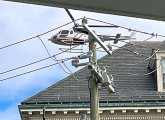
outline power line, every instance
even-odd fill
[[[117,26],[121,28],[125,29],[129,31],[132,31],[140,33],[149,35],[157,37],[165,37],[165,35],[163,35],[155,33],[151,33],[147,32],[134,29],[125,27],[123,26],[118,25],[107,22],[95,19],[91,18],[87,18],[87,19],[99,22],[111,25]]]
[[[63,61],[62,62],[67,69],[68,69],[70,73],[67,72],[60,63],[58,63],[65,73],[70,74],[74,77],[75,80],[78,80],[73,73],[66,65]],[[51,56],[49,51],[47,47],[41,38],[38,36],[38,37],[42,43],[45,48],[48,55]],[[55,56],[50,58],[52,58],[52,61],[53,59],[56,63],[58,61],[56,57]],[[73,49],[72,47],[71,49]],[[78,44],[78,46],[79,46],[79,45]],[[55,58],[55,59],[54,60],[54,58]]]
[[[44,58],[34,62],[32,62],[28,64],[14,68],[3,72],[0,72],[0,74],[3,74],[14,71],[18,69],[19,69],[32,65],[46,60],[49,59],[54,56],[53,54],[53,56]]]
[[[44,47],[45,48],[48,55],[51,56],[49,52],[47,47],[40,37],[38,36],[39,39],[42,43]],[[68,73],[59,62],[59,65],[63,70],[65,73],[70,74],[72,73]],[[57,61],[56,57],[51,57],[52,60],[56,62],[57,62]]]
[[[56,63],[42,67],[36,69],[26,72],[19,74],[6,78],[0,80],[1,81],[6,81],[6,80],[14,78],[27,74],[37,71],[50,67],[58,64],[60,62],[58,62]]]
[[[143,42],[147,41],[153,38],[155,36],[152,36],[142,41]]]
[[[147,76],[153,73],[159,69],[161,65],[160,63],[159,66],[155,69],[148,73],[144,74],[138,74],[128,73],[124,73],[125,75],[130,76]],[[121,74],[113,74],[111,75],[118,76],[124,76]]]
[[[72,76],[73,76],[75,80],[79,81],[75,76],[74,74],[67,66],[64,62],[62,62],[66,68],[70,71]]]
[[[37,35],[23,40],[10,44],[6,45],[2,47],[0,47],[0,50],[13,46],[23,42],[31,40],[38,37],[38,36],[42,36],[56,30],[60,28],[70,24],[74,22],[72,21],[73,22],[69,22],[65,24],[55,28],[43,33]],[[80,19],[76,19],[75,21],[81,20],[83,18],[78,18]]]
[[[7,73],[21,68],[37,63],[48,59],[51,58],[57,62],[56,64],[58,64],[62,67],[60,68],[63,68],[58,61],[59,61],[61,60],[57,60],[55,56],[64,52],[68,51],[69,49],[55,55],[51,56],[46,46],[42,40],[41,40],[40,36],[41,36],[53,31],[65,26],[73,22],[68,22],[70,23],[67,23],[63,25],[48,31],[43,33],[27,39],[19,41],[18,42],[7,45],[0,48],[0,50],[14,45],[30,40],[38,37],[40,39],[44,46],[47,51],[47,52],[49,55],[49,57],[33,62],[19,67],[5,71],[0,73],[1,74]],[[145,32],[136,30],[136,31],[136,32],[140,32],[140,33],[152,35],[153,38],[155,35],[150,33]],[[109,23],[94,19],[88,18],[89,19],[101,22],[108,24],[115,25],[110,23]],[[118,26],[120,27],[128,30],[135,31],[135,30],[126,28],[127,27]],[[73,75],[72,71],[71,73],[66,72],[65,69],[63,69],[66,73],[70,74],[72,73]],[[158,36],[165,37],[165,36],[161,35],[156,35]],[[65,64],[64,64],[66,68],[70,71]],[[80,19],[74,20],[76,21],[81,19],[83,18],[78,18]],[[147,41],[148,39],[152,39],[150,38],[147,39],[143,41]],[[128,50],[131,52],[134,52],[132,51]],[[122,48],[125,49],[127,48]],[[75,47],[77,47],[76,45]]]
[[[124,46],[119,47],[119,46],[116,45],[110,45],[118,48],[120,51],[122,49],[126,50],[127,51],[133,54],[140,55],[145,57],[150,57],[135,51],[128,49],[128,47],[132,47],[138,44],[134,44],[134,43],[127,42],[127,44]],[[105,52],[105,51],[96,50],[100,52]],[[131,46],[128,45],[129,43]],[[96,49],[99,49],[100,47]],[[139,46],[139,44],[138,45]],[[127,46],[126,46],[127,45]],[[116,52],[115,53],[116,53]]]
[[[150,35],[152,36],[142,41],[143,42],[144,42],[154,37],[159,37],[157,36],[161,37],[165,37],[164,35],[162,35],[155,33],[157,34],[151,33],[150,33],[142,31],[129,28],[121,26],[107,22],[95,19],[91,18],[86,18],[88,19],[103,23],[111,25],[117,26],[121,28],[125,29],[129,31],[138,32],[144,34]],[[121,41],[122,42],[129,44],[128,43],[135,45],[137,45],[143,47],[152,49],[154,47],[150,47],[148,46],[135,43],[133,43],[130,41],[131,42]],[[164,41],[160,43],[157,47],[157,48],[161,46],[165,43],[165,39]],[[139,54],[137,53],[127,49],[124,50],[126,50],[134,53],[135,54]]]
[[[47,60],[51,58],[59,55],[63,53],[69,51],[67,50],[69,49],[65,50],[61,52],[56,54],[42,59],[29,63],[25,65],[14,68],[6,71],[0,72],[0,74],[3,74],[14,71],[18,69],[20,69],[34,64]],[[71,59],[72,58],[64,58],[66,59],[57,60],[57,62],[62,60],[63,61]],[[70,49],[77,47],[78,46],[75,46]]]
[[[115,67],[121,65],[131,66],[138,65],[154,57],[154,55],[159,51],[157,51],[149,57],[145,59],[138,62],[132,64],[122,63],[116,64],[111,66],[107,66],[107,68],[110,68]],[[156,60],[158,60],[157,58]]]

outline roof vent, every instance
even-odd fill
[[[60,96],[59,94],[57,99],[60,100]]]

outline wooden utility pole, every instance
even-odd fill
[[[90,98],[90,114],[91,120],[99,120],[99,93],[97,80],[95,76],[91,73],[91,76],[89,80]],[[96,53],[96,44],[95,40],[91,37],[89,37],[90,41],[89,39],[89,51],[92,51],[93,55],[90,59],[89,57],[89,62],[93,64],[92,65],[96,66],[97,62]],[[90,67],[89,69],[91,69]]]

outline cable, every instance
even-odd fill
[[[66,68],[70,71],[72,76],[73,76],[75,80],[79,81],[75,76],[73,72],[68,68],[64,62],[62,62]]]
[[[25,65],[11,69],[3,72],[0,72],[0,74],[3,74],[14,71],[18,69],[19,69],[32,65],[46,60],[51,58],[52,57],[56,56],[54,55],[51,56],[46,58],[40,59],[42,60],[35,61]],[[58,60],[56,61],[64,61],[72,59],[70,58],[67,58]]]
[[[66,65],[64,62],[62,62],[67,69],[68,69],[70,73],[69,73],[64,69],[60,63],[59,64],[62,69],[68,74],[70,74],[75,78],[73,79],[78,80],[73,73]],[[39,36],[39,38],[40,40],[44,46],[49,56],[50,56],[50,54],[45,44]],[[51,58],[55,61],[57,61],[56,57],[52,58],[54,57]],[[71,49],[73,49],[72,47]],[[69,50],[69,49],[68,48],[68,50]],[[55,58],[55,59],[54,60],[54,58]]]
[[[140,33],[149,35],[159,37],[165,37],[165,35],[161,35],[156,33],[150,33],[142,31],[129,28],[121,26],[114,24],[103,21],[91,18],[87,18],[87,19],[95,21],[100,22],[111,25],[117,26],[121,28],[125,29],[129,31],[132,31]]]
[[[116,66],[123,65],[131,66],[136,65],[138,65],[152,58],[153,56],[154,58],[154,55],[159,51],[157,50],[156,52],[149,57],[145,59],[140,61],[141,62],[137,62],[133,64],[121,63],[110,66],[107,66],[107,68],[112,68]],[[160,59],[155,59],[158,60]]]
[[[136,45],[139,46],[142,46],[138,44],[138,45],[133,43],[129,43],[131,46],[128,45],[127,46],[122,46],[117,48],[120,48],[120,50],[123,49],[132,53],[132,54],[140,55],[140,56],[144,56],[144,57],[150,57],[135,51],[129,49],[127,49],[127,47],[132,47]],[[150,47],[149,48],[151,49]],[[117,46],[116,46],[117,47]],[[143,47],[143,46],[142,47]],[[145,47],[146,48],[146,47]],[[148,47],[147,48],[148,48]],[[140,52],[141,52],[141,51]]]
[[[0,80],[1,81],[3,81],[14,78],[24,75],[30,73],[44,69],[58,64],[59,62],[46,66],[42,67],[29,71],[21,74],[17,74],[17,75],[6,78]]]
[[[121,49],[119,50],[123,49],[132,53],[133,54],[140,55],[146,57],[150,57],[148,56],[147,56],[138,52],[128,49],[126,48],[128,47],[132,47],[136,45],[136,44],[128,42],[128,43],[127,46],[122,46],[120,47],[116,45],[110,45],[118,48]],[[96,51],[104,52],[106,51],[102,51],[98,50]],[[131,46],[128,45],[129,43]],[[101,48],[100,46],[99,48]],[[98,48],[97,47],[97,49],[98,49]],[[116,53],[116,52],[115,51],[115,53]]]
[[[152,36],[142,41],[143,42],[147,41],[153,38],[155,36]]]
[[[63,51],[54,55],[41,59],[27,64],[22,66],[17,67],[3,72],[0,72],[0,74],[3,74],[14,71],[18,69],[20,69],[34,64],[44,61],[53,57],[61,54],[67,51],[66,49],[65,51]],[[56,61],[61,61],[62,60],[63,61],[71,59],[72,58],[67,58],[59,60]],[[77,47],[76,45],[75,47]],[[74,47],[73,46],[73,48],[74,48]]]
[[[74,22],[72,21],[73,22],[69,22],[65,24],[55,28],[43,33],[37,35],[23,40],[10,44],[6,45],[7,46],[0,47],[0,50],[2,50],[2,49],[10,47],[18,44],[23,42],[28,41],[32,39],[39,37],[37,36],[42,36],[56,30],[60,28],[70,24]],[[80,19],[76,19],[75,21],[81,20],[83,18],[78,18]]]
[[[157,68],[150,72],[145,74],[137,74],[127,73],[123,73],[126,74],[128,76],[136,76],[140,75],[143,76],[141,75],[145,76],[149,75],[153,73],[159,69],[161,65],[160,63],[159,66]],[[111,75],[118,76],[122,76],[122,74],[113,74]]]
[[[51,56],[48,50],[48,49],[45,44],[39,36],[38,37],[39,39],[43,45],[46,50],[47,54],[50,56]],[[65,70],[61,64],[58,65],[63,69],[63,70],[65,73],[70,74],[72,73],[69,73]],[[59,61],[55,58],[57,57],[51,57],[52,60],[56,62]]]
[[[165,35],[161,35],[156,33],[150,33],[142,31],[129,28],[121,26],[107,22],[95,19],[91,18],[87,18],[87,19],[99,22],[105,23],[105,24],[117,26],[121,28],[126,29],[126,30],[140,33],[144,34],[151,35],[151,37],[143,41],[143,42],[148,40],[154,37],[165,37]],[[160,43],[157,47],[157,48],[161,46],[165,43],[165,39],[164,41]],[[137,45],[148,48],[151,48],[149,47],[144,45],[136,44]],[[126,43],[125,40],[124,42]]]
[[[136,45],[142,47],[151,49],[152,47],[140,44],[138,44],[134,42],[132,42],[120,41],[121,42],[128,44]],[[151,38],[151,37],[150,36],[150,38]]]
[[[59,64],[59,62],[50,65],[39,68],[38,69],[35,69],[24,73],[26,73],[18,74],[19,75],[11,76],[11,77],[5,78],[0,80],[0,81],[4,81],[12,78],[19,77],[19,76],[25,75],[25,74],[32,73],[32,72],[38,71]],[[146,73],[146,74],[142,74],[146,76],[146,75],[152,74],[153,72],[155,72],[157,69],[160,68],[161,64],[155,70],[151,71],[152,72]],[[125,73],[128,74],[129,76],[136,76],[136,75],[141,75],[141,74],[132,74],[132,73]],[[121,76],[121,74],[112,74],[116,76],[119,76],[120,75]],[[64,62],[64,60],[61,61],[61,62]],[[65,61],[67,61],[66,59]],[[69,60],[69,59],[68,59]],[[129,75],[130,74],[130,75]]]
[[[32,62],[28,64],[14,68],[3,72],[0,72],[0,74],[3,74],[14,71],[18,69],[19,69],[32,65],[46,60],[49,59],[54,56],[53,54],[53,56],[45,58],[42,59],[34,62]]]
[[[65,73],[70,74],[74,77],[75,80],[79,80],[75,76],[72,71],[68,68],[64,62],[62,62],[66,68],[69,70],[70,73],[67,72],[62,66],[62,65],[59,63],[60,66],[65,71]],[[50,54],[44,42],[42,41],[42,39],[38,36],[39,39],[39,38],[43,45],[43,44],[47,52],[47,53],[50,56]],[[55,56],[51,57],[53,60],[57,62],[58,61]],[[76,47],[79,46],[78,44]],[[73,49],[73,47],[71,49]],[[69,50],[69,49],[68,50]],[[67,50],[66,51],[67,51]],[[54,57],[54,58],[53,58]],[[54,58],[55,58],[55,59]]]

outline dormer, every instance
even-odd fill
[[[149,67],[153,73],[157,80],[157,88],[158,92],[165,92],[165,50],[158,50],[154,49],[153,48],[152,53],[149,63]]]

